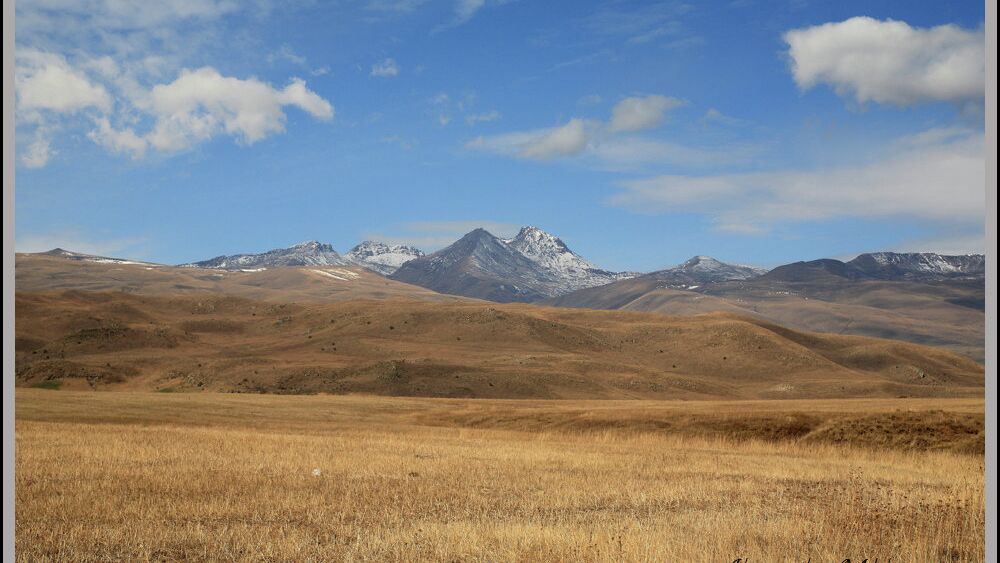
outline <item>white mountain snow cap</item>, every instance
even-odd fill
[[[345,255],[346,259],[361,266],[385,275],[390,275],[406,262],[424,255],[422,251],[411,246],[403,245],[392,245],[379,241],[366,240],[358,244]]]

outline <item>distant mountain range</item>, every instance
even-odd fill
[[[794,263],[777,267],[763,275],[764,279],[787,281],[810,281],[829,277],[859,280],[863,279],[897,281],[903,280],[918,281],[930,281],[950,279],[969,279],[985,277],[985,255],[969,255],[949,256],[930,253],[905,253],[879,252],[863,254],[847,262],[831,259],[824,259]]]
[[[559,238],[533,227],[524,227],[514,238],[504,239],[478,228],[448,247],[427,256],[415,248],[367,241],[341,256],[330,245],[312,241],[259,254],[223,256],[178,267],[58,250],[18,258],[18,287],[117,289],[139,292],[165,288],[198,291],[224,284],[238,294],[261,295],[280,301],[399,295],[447,299],[446,294],[498,301],[534,302],[551,306],[639,311],[678,315],[725,312],[752,316],[803,330],[898,339],[948,348],[981,362],[984,358],[985,259],[982,255],[948,256],[926,253],[867,253],[848,261],[825,259],[781,265],[768,271],[757,267],[728,264],[706,256],[696,256],[676,266],[645,274],[611,272],[598,268],[569,249]],[[57,264],[64,261],[82,266],[70,268]]]
[[[424,287],[438,292],[502,302],[518,301],[525,302],[559,299],[551,302],[558,305],[614,307],[651,291],[661,289],[685,290],[712,293],[712,287],[724,287],[727,282],[782,283],[810,283],[869,280],[925,282],[984,279],[986,258],[982,255],[949,256],[930,253],[905,253],[883,252],[863,254],[849,261],[826,259],[791,263],[768,270],[752,266],[728,264],[707,256],[696,256],[673,267],[645,274],[609,271],[596,266],[573,251],[559,238],[536,227],[526,225],[511,239],[500,238],[483,229],[473,230],[451,245],[429,255],[414,247],[366,240],[342,256],[331,245],[313,240],[263,253],[227,255],[180,265],[184,267],[250,271],[271,268],[321,266],[360,266],[396,280]],[[136,261],[88,255],[55,249],[45,254],[96,262],[141,263]]]

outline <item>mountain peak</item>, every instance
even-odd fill
[[[712,257],[703,255],[698,255],[690,258],[677,267],[683,269],[692,269],[696,268],[700,269],[709,268],[715,268],[721,266],[726,266],[726,264]]]
[[[562,294],[579,289],[610,283],[626,276],[597,268],[570,250],[561,239],[534,226],[524,226],[513,239],[501,239],[481,228],[475,229],[448,247],[432,254],[406,263],[394,274],[393,278],[444,292],[502,301],[530,301]]]
[[[379,241],[366,240],[358,244],[345,255],[346,259],[359,265],[387,276],[393,273],[406,262],[425,255],[422,251],[411,246],[401,245],[392,245]]]
[[[290,249],[296,249],[314,252],[328,252],[333,251],[333,245],[326,243],[322,243],[316,240],[307,240],[292,246]]]
[[[346,265],[350,263],[339,255],[335,250],[332,245],[314,240],[310,240],[285,248],[280,248],[257,254],[249,254],[225,255],[203,261],[186,264],[182,266],[238,270],[277,267],[316,266],[337,265]]]
[[[733,280],[745,280],[763,274],[765,270],[750,266],[729,264],[709,256],[697,255],[674,267],[648,274],[668,284],[668,286],[687,287],[699,286],[703,284]]]

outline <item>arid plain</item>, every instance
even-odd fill
[[[21,560],[532,560],[855,560],[984,560],[983,367],[947,349],[870,337],[794,330],[735,311],[686,316],[491,303],[442,295],[352,268],[230,273],[116,264],[71,263],[48,257],[17,257],[17,551]]]

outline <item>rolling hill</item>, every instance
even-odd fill
[[[145,295],[115,291],[17,292],[16,379],[18,385],[69,388],[290,393],[368,393],[386,395],[513,398],[621,398],[700,399],[886,397],[975,397],[983,393],[984,373],[981,365],[945,350],[896,341],[796,331],[752,317],[722,313],[683,317],[623,311],[597,311],[454,300],[356,299],[323,303],[280,303],[205,293]]]

